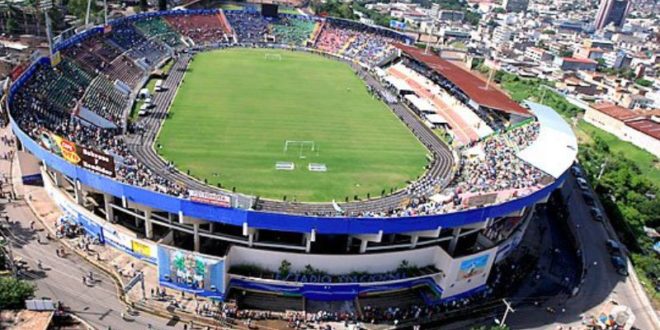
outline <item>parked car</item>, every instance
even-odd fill
[[[589,189],[589,187],[586,180],[584,178],[578,177],[576,180],[579,188],[584,191],[588,191]]]
[[[584,200],[586,204],[590,206],[594,206],[595,204],[594,198],[593,197],[590,193],[586,192],[583,192],[582,195]]]
[[[611,256],[611,261],[618,274],[622,275],[623,276],[628,276],[627,265],[625,260],[622,256],[616,255]]]
[[[606,246],[609,253],[613,255],[622,255],[621,245],[616,241],[611,239],[608,239],[606,242]]]
[[[593,207],[591,207],[590,212],[594,220],[599,221],[603,221],[603,215],[599,208]]]
[[[574,176],[578,177],[582,176],[582,171],[579,165],[578,164],[574,164],[571,168],[571,171]]]

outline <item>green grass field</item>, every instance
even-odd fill
[[[250,49],[232,49],[197,54],[178,92],[158,139],[162,147],[158,152],[180,169],[215,186],[219,183],[225,188],[269,198],[313,202],[350,199],[357,195],[361,198],[380,196],[382,191],[401,188],[424,172],[427,151],[402,122],[381,102],[372,98],[363,83],[346,64],[307,53]],[[284,152],[285,140],[313,141],[318,149],[303,148],[304,159],[300,159],[300,146]],[[295,162],[296,168],[292,171],[277,171],[274,166],[277,161]],[[307,165],[312,163],[326,163],[328,172],[308,172]],[[265,59],[265,53],[281,55],[281,60]]]
[[[593,137],[597,136],[603,139],[609,147],[611,152],[624,154],[629,159],[635,163],[639,167],[640,171],[654,182],[660,182],[660,166],[656,157],[651,153],[636,146],[629,142],[620,140],[618,137],[590,124],[583,120],[578,121],[578,129],[576,133],[581,143],[593,143]]]

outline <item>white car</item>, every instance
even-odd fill
[[[586,191],[590,188],[589,187],[586,180],[583,178],[577,178],[576,180],[578,185],[581,190]]]

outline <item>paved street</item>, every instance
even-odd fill
[[[63,246],[56,242],[38,243],[36,235],[41,235],[42,241],[46,241],[45,232],[30,210],[24,203],[19,201],[10,204],[4,209],[12,221],[9,232],[4,232],[11,241],[14,257],[19,257],[27,262],[31,270],[28,275],[38,287],[37,297],[47,297],[56,301],[61,301],[77,315],[99,329],[106,329],[110,327],[114,329],[146,329],[149,323],[156,329],[179,329],[183,327],[179,322],[178,327],[168,326],[169,321],[146,314],[137,316],[133,322],[129,323],[121,319],[121,313],[127,309],[120,301],[117,295],[117,288],[113,280],[108,276],[97,270],[73,252],[69,251],[66,258],[57,257],[56,249]],[[82,283],[82,278],[91,271],[97,281],[93,286],[87,286]],[[36,221],[37,234],[29,229],[30,221]],[[44,271],[37,270],[37,260],[42,260]]]
[[[580,239],[583,243],[585,260],[588,266],[586,277],[579,294],[569,300],[564,313],[551,314],[543,310],[532,306],[526,307],[519,307],[515,313],[511,314],[509,324],[515,328],[538,329],[547,329],[552,327],[548,324],[555,326],[563,325],[576,327],[581,323],[581,315],[594,315],[599,312],[601,303],[609,299],[630,307],[635,314],[636,318],[635,326],[640,329],[646,330],[660,329],[660,324],[656,323],[652,317],[653,312],[645,302],[645,298],[632,282],[632,278],[617,274],[610,260],[610,256],[605,247],[605,240],[616,237],[606,222],[598,222],[593,219],[578,187],[573,176],[569,176],[562,189],[562,193],[567,203],[571,218],[575,225]]]

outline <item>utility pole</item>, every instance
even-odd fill
[[[501,321],[497,320],[498,319],[495,320],[501,328],[503,328],[507,325],[505,323],[509,312],[515,312],[515,311],[511,306],[511,304],[504,299],[502,299],[502,300],[506,307],[506,309],[503,316]]]
[[[46,31],[48,42],[49,49],[49,53],[48,54],[50,58],[53,53],[52,34],[52,29],[51,27],[52,23],[47,11],[44,11],[45,19]]]
[[[88,0],[87,8],[86,12],[85,23],[85,28],[87,28],[89,24],[89,20],[90,16],[91,6],[92,0]]]
[[[494,69],[491,68],[490,70],[489,77],[487,81],[487,83],[485,89],[488,90],[493,77]]]
[[[601,178],[604,173],[609,158],[606,158],[603,164],[601,164],[599,173],[597,179],[597,181],[600,181]]]
[[[541,99],[539,103],[542,104],[543,104],[543,103],[545,96],[545,95],[547,91],[547,87],[543,86],[545,85],[540,85],[540,88],[544,89],[543,90]]]

